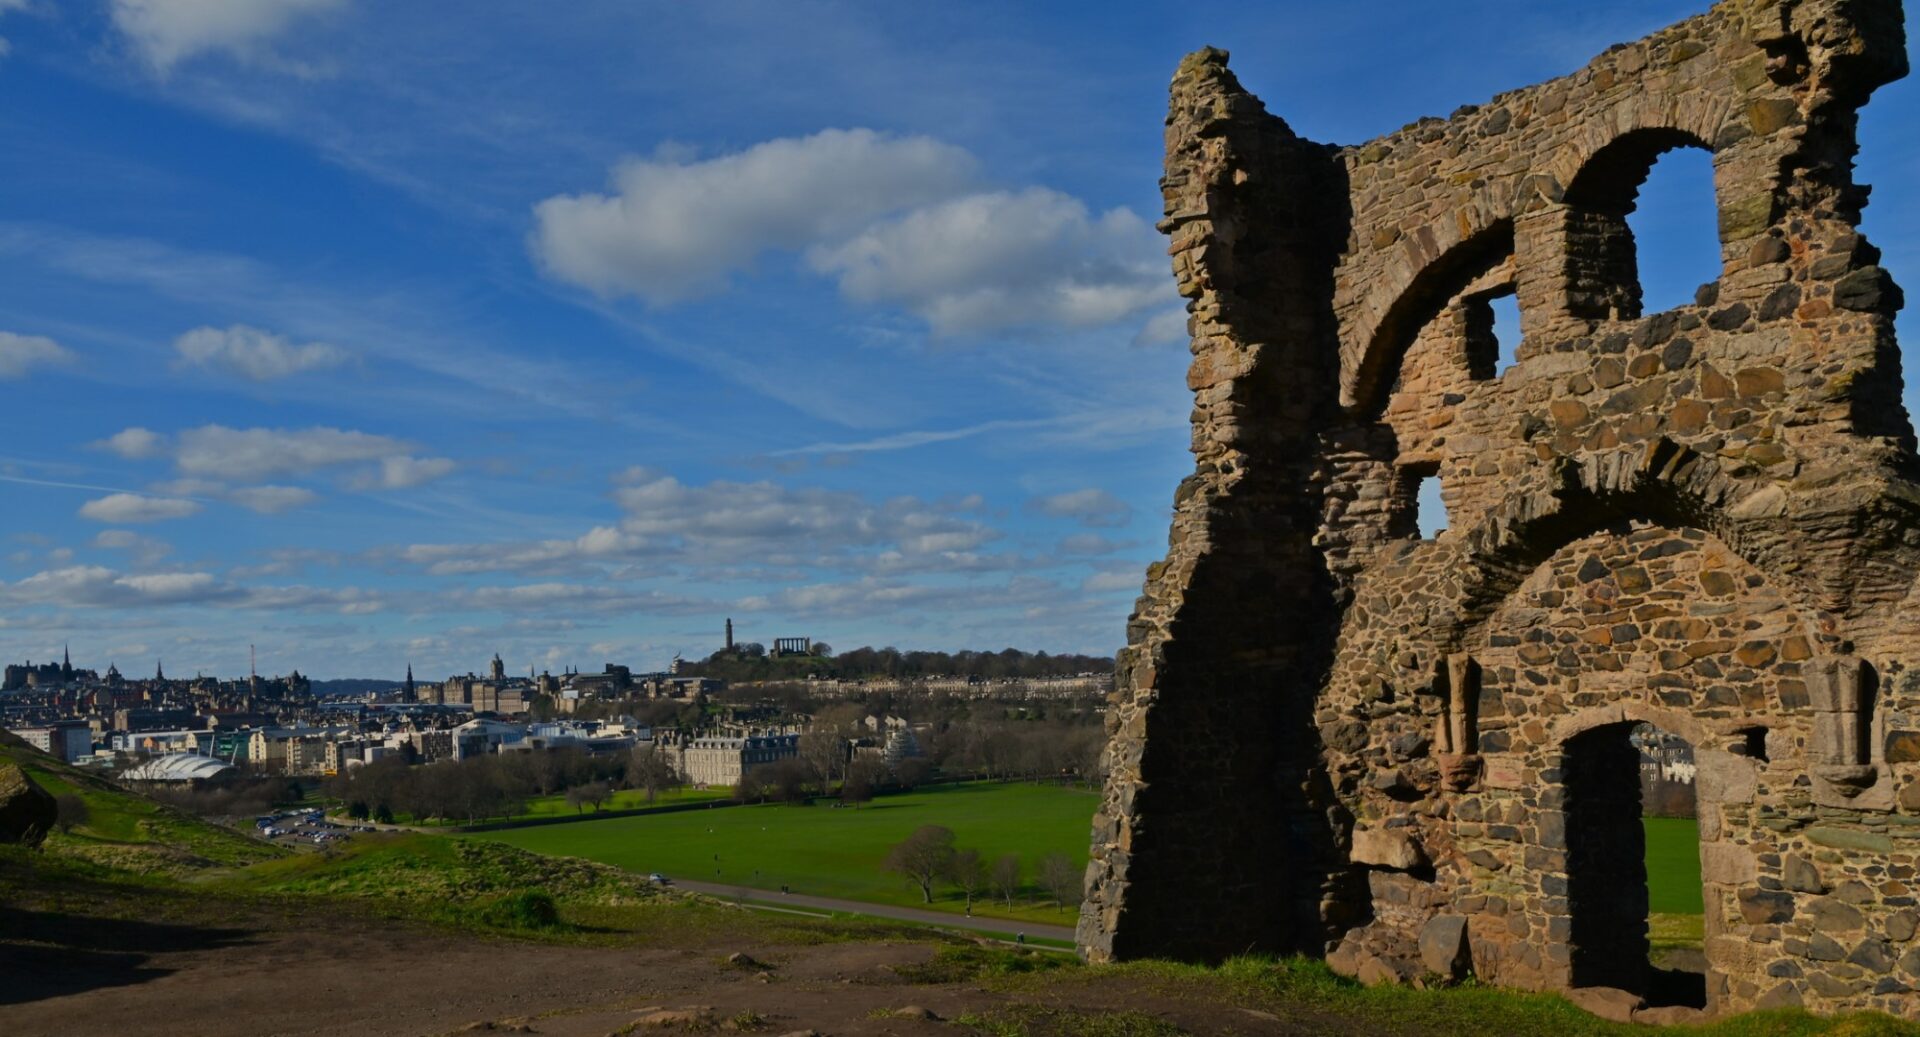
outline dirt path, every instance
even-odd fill
[[[862,915],[911,922],[939,928],[992,933],[1023,933],[1030,939],[1047,939],[1072,942],[1076,934],[1071,927],[988,917],[972,917],[943,912],[798,894],[787,894],[739,885],[677,880],[674,887],[732,900],[744,899],[774,906]]]
[[[93,919],[0,908],[0,1032],[12,1037],[156,1034],[234,1037],[334,1034],[439,1034],[490,1029],[575,1037],[593,1037],[625,1031],[670,1033],[702,1028],[745,1029],[775,1037],[800,1030],[825,1035],[968,1035],[978,1030],[950,1022],[971,1013],[1001,1013],[1016,999],[966,983],[911,983],[897,972],[932,960],[936,948],[923,942],[855,942],[802,946],[720,946],[664,950],[582,946],[474,937],[418,926],[312,912],[224,919],[219,927]],[[1284,1020],[1207,1001],[1094,984],[1051,991],[1033,1002],[1057,1011],[1104,1012],[1123,1004],[1195,1034],[1361,1033],[1323,1019]],[[651,1010],[693,1013],[666,1026],[644,1025]],[[745,967],[726,961],[735,950],[755,960]],[[938,1018],[895,1016],[910,1006]]]

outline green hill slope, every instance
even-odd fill
[[[235,868],[288,855],[285,850],[148,799],[101,776],[73,767],[37,750],[12,735],[0,731],[0,760],[18,764],[38,786],[57,797],[71,793],[86,803],[89,819],[68,832],[55,831],[48,836],[43,850],[49,855],[77,859],[141,874],[158,874],[181,877],[216,869]]]

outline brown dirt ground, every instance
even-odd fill
[[[0,908],[0,1033],[11,1037],[149,1034],[240,1035],[291,1034],[443,1034],[487,1029],[589,1037],[618,1033],[686,1033],[686,1022],[650,1025],[642,1021],[652,1009],[695,1010],[711,1021],[713,1033],[733,1032],[729,1021],[750,1012],[758,1019],[749,1031],[770,1035],[812,1030],[822,1035],[951,1035],[977,1032],[949,1021],[966,1013],[1003,1011],[1016,1001],[1084,1012],[1107,1012],[1123,1006],[1196,1034],[1358,1033],[1353,1023],[1322,1019],[1283,1020],[1249,1010],[1100,982],[1070,984],[1017,998],[968,983],[910,983],[892,970],[929,961],[933,945],[906,941],[652,949],[570,945],[481,937],[414,924],[305,908],[237,909],[225,905],[226,918],[155,922]],[[726,963],[736,950],[766,965],[764,971]],[[893,1017],[892,1011],[910,1006],[928,1009],[937,1019]]]

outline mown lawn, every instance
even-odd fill
[[[922,825],[939,824],[954,830],[959,848],[979,850],[989,861],[1008,852],[1023,856],[1030,883],[1038,857],[1051,852],[1066,853],[1080,869],[1086,864],[1091,818],[1098,796],[1084,789],[1018,784],[967,784],[884,797],[862,807],[764,805],[602,820],[489,833],[470,837],[500,841],[539,853],[582,857],[641,872],[776,891],[784,884],[797,893],[961,912],[965,899],[951,889],[939,889],[933,905],[922,905],[920,892],[881,868],[888,850]],[[1011,908],[976,899],[974,914],[1070,925],[1075,913],[1036,903]]]
[[[1690,818],[1664,818],[1644,817],[1650,912],[1657,914],[1699,915],[1704,912],[1697,822]]]
[[[657,793],[653,804],[648,804],[645,790],[635,789],[616,790],[609,801],[601,806],[605,812],[695,802],[718,802],[731,798],[731,790],[726,788],[695,789],[689,786]],[[506,818],[490,818],[483,821],[527,820],[563,816],[592,817],[593,807],[576,808],[568,804],[564,793],[530,798],[521,812]],[[466,819],[440,819],[418,820],[404,815],[395,819],[401,823],[429,827],[453,827],[467,825]]]

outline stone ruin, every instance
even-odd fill
[[[1130,622],[1110,714],[1109,778],[1096,821],[1079,942],[1089,960],[1306,952],[1371,982],[1472,975],[1511,988],[1649,990],[1648,901],[1632,726],[1649,722],[1696,747],[1708,1011],[1780,1005],[1920,1013],[1920,461],[1903,403],[1893,319],[1902,297],[1856,227],[1869,190],[1851,180],[1857,109],[1907,68],[1898,0],[1728,0],[1705,14],[1599,56],[1579,72],[1348,148],[1305,141],[1241,87],[1218,49],[1185,58],[1171,85],[1162,225],[1190,316],[1193,473],[1178,486],[1167,558],[1153,565]],[[1628,217],[1654,159],[1684,146],[1711,152],[1723,270],[1688,306],[1645,315]],[[1490,299],[1516,296],[1523,334],[1512,367],[1498,372]],[[1416,526],[1416,487],[1436,476],[1450,526],[1426,540]]]

